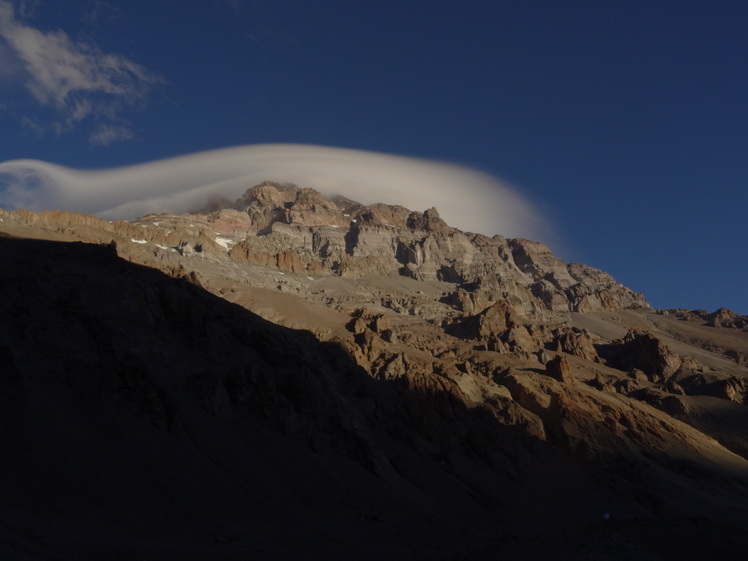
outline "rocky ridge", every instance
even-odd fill
[[[380,480],[412,490],[444,506],[449,502],[427,483],[444,476],[476,490],[490,521],[508,523],[497,511],[520,508],[540,488],[549,496],[548,513],[598,533],[587,514],[613,511],[621,521],[619,558],[686,559],[720,547],[727,557],[742,546],[716,528],[738,528],[729,517],[748,496],[748,439],[738,427],[748,419],[748,318],[723,309],[717,311],[653,310],[642,296],[626,288],[600,270],[561,261],[542,243],[462,232],[447,225],[433,208],[421,213],[385,204],[365,206],[341,197],[326,199],[314,190],[265,183],[248,190],[237,202],[215,201],[210,208],[187,215],[151,215],[132,222],[112,222],[69,212],[0,211],[0,231],[8,236],[65,242],[35,260],[62,258],[83,243],[99,246],[92,258],[107,264],[96,274],[81,261],[77,275],[39,264],[38,276],[67,289],[43,308],[23,305],[34,283],[14,272],[6,277],[5,336],[0,355],[20,380],[30,372],[64,372],[63,383],[95,396],[125,391],[158,430],[177,433],[191,423],[184,395],[190,395],[218,422],[246,414],[306,449],[325,450],[349,459]],[[124,261],[161,271],[181,283],[179,289],[152,279],[157,289],[110,288],[94,281]],[[40,324],[51,311],[78,326],[71,341],[31,363],[24,344],[54,335]],[[243,331],[252,320],[230,311],[212,312],[216,304],[188,304],[206,291],[281,326]],[[131,304],[116,312],[133,326],[127,336],[117,333],[122,322],[98,317],[94,301],[107,301],[123,291]],[[709,511],[706,526],[724,542],[707,539],[700,547],[689,530],[665,529],[664,521],[695,519]],[[484,535],[461,555],[478,559],[497,541]],[[156,345],[131,334],[141,324],[162,335]],[[656,533],[669,531],[689,545],[657,544]],[[568,486],[569,495],[541,484],[542,479]],[[137,309],[144,289],[146,303],[137,321],[128,314]],[[582,542],[552,541],[569,553]],[[179,365],[180,376],[163,378],[169,364]],[[453,488],[455,504],[476,505]],[[304,365],[276,358],[279,354],[301,356]],[[491,480],[513,490],[503,499]],[[511,558],[512,546],[502,543],[505,558]],[[570,499],[580,506],[562,514]],[[526,549],[515,558],[534,558]],[[106,371],[104,386],[95,379]]]
[[[135,260],[146,260],[146,255],[138,255],[131,244],[146,244],[156,258],[150,265],[166,260],[156,250],[177,252],[181,255],[195,254],[216,260],[226,257],[234,262],[260,265],[285,272],[351,278],[372,274],[388,277],[406,277],[422,281],[439,281],[453,285],[453,291],[446,296],[458,312],[479,313],[500,299],[507,301],[524,314],[577,311],[582,312],[625,309],[650,308],[644,297],[622,286],[606,273],[587,266],[562,262],[543,244],[526,240],[466,233],[449,227],[434,208],[421,212],[412,212],[402,207],[382,204],[366,206],[339,197],[327,200],[314,190],[265,183],[250,189],[229,208],[183,216],[151,215],[133,222],[109,222],[89,216],[57,211],[36,214],[24,211],[3,214],[8,222],[29,226],[49,224],[60,233],[70,232],[91,242],[105,242],[108,234],[118,243],[125,242],[123,250]]]

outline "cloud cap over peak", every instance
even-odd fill
[[[515,190],[492,176],[467,168],[451,164],[358,150],[294,144],[267,144],[226,148],[121,168],[91,171],[76,170],[34,160],[19,160],[0,163],[0,206],[7,208],[27,208],[38,211],[57,208],[97,214],[110,219],[124,218],[130,219],[150,213],[167,212],[184,212],[203,204],[212,196],[238,197],[247,189],[266,180],[314,188],[327,195],[340,194],[366,204],[380,203],[397,204],[418,211],[435,206],[446,222],[465,231],[546,240],[550,234],[547,224],[535,207]]]

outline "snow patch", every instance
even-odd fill
[[[215,240],[217,244],[227,249],[236,244],[236,242],[227,238],[220,237],[216,237]]]
[[[144,244],[149,243],[145,240],[139,240],[132,238],[131,237],[131,242],[140,244]]]

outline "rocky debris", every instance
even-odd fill
[[[586,313],[604,310],[615,311],[625,309],[649,309],[650,307],[643,295],[630,290],[614,280],[609,274],[589,266],[578,264],[568,264],[569,274],[578,282],[567,289],[567,296],[571,303],[571,310]]]
[[[654,388],[643,388],[629,392],[629,395],[652,406],[657,408],[672,416],[680,416],[687,415],[689,411],[689,407],[685,400],[680,396],[671,394],[672,393]]]
[[[678,379],[679,386],[687,395],[705,395],[725,399],[742,404],[748,404],[748,379],[734,376],[725,376],[718,373],[700,373],[683,376]]]
[[[394,227],[389,225],[375,224],[367,224],[363,223],[352,226],[346,239],[348,243],[347,250],[347,254],[355,258],[368,257],[380,257],[392,259],[393,264],[396,264],[395,256],[397,248],[397,241],[395,238],[396,231]]]
[[[391,205],[380,203],[367,206],[361,206],[357,207],[356,211],[352,216],[351,224],[358,225],[363,224],[373,226],[387,226],[398,230],[407,229],[409,228],[407,224],[413,213],[404,207],[397,205]]]
[[[225,253],[222,248],[218,245],[214,238],[209,235],[204,231],[200,231],[197,235],[183,238],[178,242],[176,248],[179,253],[184,256],[214,257],[220,254]]]
[[[537,337],[533,336],[531,332],[532,327],[524,324],[519,313],[504,300],[500,300],[478,314],[447,322],[447,332],[458,337],[476,342],[483,348],[492,351],[518,354],[529,358],[542,349]]]
[[[599,362],[600,358],[595,347],[598,340],[594,338],[584,329],[570,328],[567,327],[554,330],[552,337],[552,342],[546,347],[556,351],[580,357],[593,362]]]
[[[430,232],[447,232],[454,231],[454,229],[449,227],[441,218],[436,208],[432,207],[421,214],[417,213],[412,213],[408,216],[407,223],[407,227],[412,230],[416,230]]]
[[[599,345],[599,354],[606,360],[607,364],[615,368],[628,372],[638,369],[645,373],[651,381],[663,381],[677,372],[683,363],[682,358],[674,353],[659,339],[650,333],[633,329],[628,332],[624,338],[613,342],[609,345]]]
[[[621,425],[627,415],[621,410],[610,408],[610,398],[603,398],[600,392],[593,394],[581,388],[567,384],[561,384],[552,377],[511,372],[500,381],[509,389],[514,400],[524,408],[538,416],[543,425],[543,439],[573,456],[584,458],[601,454],[605,456],[614,457],[616,448],[620,450],[629,449],[634,443],[630,442]]]
[[[299,273],[307,272],[311,274],[318,274],[324,270],[319,263],[312,255],[286,249],[280,250],[275,244],[261,243],[267,240],[262,240],[258,243],[246,240],[236,244],[229,252],[229,257],[237,262],[265,266],[284,272]]]
[[[569,384],[574,383],[575,380],[571,371],[571,367],[565,356],[557,356],[546,363],[546,371],[549,376],[561,382]]]
[[[566,264],[554,256],[549,248],[544,244],[520,238],[509,241],[513,259],[517,267],[524,273],[537,280],[546,280],[562,291],[576,283],[575,279],[570,275]]]
[[[748,343],[745,339],[744,335],[748,330],[745,326],[748,319],[724,308],[709,314],[706,310],[673,309],[667,310],[656,310],[657,315],[664,319],[659,323],[667,323],[669,332],[678,338],[685,340],[690,345],[699,347],[711,353],[716,353],[728,360],[740,366],[748,365]],[[689,368],[694,371],[699,368]],[[678,321],[673,322],[672,317]]]
[[[479,339],[498,339],[510,329],[517,327],[521,324],[520,316],[515,309],[506,302],[502,300],[497,302],[485,310],[472,317],[473,322],[463,322],[463,325],[467,325],[474,324],[474,336]]]
[[[549,310],[588,312],[607,310],[645,308],[649,307],[643,295],[630,291],[615,281],[610,275],[588,266],[576,264],[566,264],[554,256],[548,247],[541,243],[522,239],[509,240],[513,260],[517,267],[534,281],[530,286],[530,290],[543,304]]]
[[[673,309],[663,309],[657,310],[657,314],[665,316],[674,316],[680,320],[697,322],[702,320],[702,317],[693,311],[688,309],[682,308],[675,308]]]
[[[244,238],[256,232],[256,229],[252,223],[247,213],[228,208],[222,208],[214,212],[209,215],[209,223],[216,234],[228,235],[237,238]]]
[[[380,335],[387,341],[392,342],[392,328],[390,320],[383,314],[373,312],[365,308],[360,308],[351,313],[352,318],[347,327],[351,331],[355,334],[359,334],[367,330],[370,330]]]
[[[246,191],[234,205],[234,209],[245,213],[249,218],[254,233],[262,233],[276,222],[289,222],[289,216],[288,207],[292,204],[295,197],[296,188],[285,186],[271,182],[264,182]]]
[[[740,315],[728,309],[723,307],[710,314],[701,314],[702,319],[706,320],[708,325],[712,327],[736,329],[748,329],[748,317]]]
[[[248,208],[254,204],[272,207],[284,207],[294,201],[295,194],[298,189],[295,185],[288,184],[284,185],[270,181],[265,181],[247,190],[236,202],[234,206],[239,210],[247,212]]]
[[[342,214],[335,203],[324,199],[320,193],[312,189],[299,189],[296,193],[296,197],[293,203],[288,209],[286,217],[289,223],[307,227],[322,226],[344,227],[348,225],[349,221]]]
[[[748,316],[742,316],[726,308],[722,307],[714,312],[710,313],[705,310],[671,309],[658,310],[658,313],[665,315],[672,315],[684,321],[697,322],[703,322],[710,327],[735,329],[738,330],[748,330]]]
[[[390,320],[383,314],[374,312],[366,308],[360,308],[351,313],[351,319],[345,327],[354,334],[354,345],[344,343],[356,358],[358,363],[368,365],[375,376],[387,380],[391,380],[402,377],[407,373],[415,375],[414,361],[401,353],[387,351],[390,344],[395,342],[396,338]],[[428,366],[427,371],[431,372],[431,362],[427,360]]]
[[[598,371],[593,379],[587,381],[586,383],[591,387],[603,392],[614,393],[617,391],[613,384],[614,381],[618,381],[618,379],[611,380],[610,377],[605,377]]]

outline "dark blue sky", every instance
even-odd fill
[[[562,258],[603,268],[621,282],[645,294],[655,307],[716,308],[723,305],[748,315],[746,231],[748,159],[748,4],[740,1],[587,0],[446,1],[196,0],[139,2],[79,0],[0,1],[5,8],[4,40],[0,47],[0,161],[29,157],[80,168],[119,166],[231,145],[277,142],[305,143],[364,149],[447,161],[474,167],[508,181],[545,213],[557,236],[547,241]],[[78,90],[60,102],[51,92],[77,76],[47,82],[46,94],[29,90],[29,71],[19,54],[19,28],[41,33],[64,32],[69,48],[118,56],[115,64],[135,63],[129,75],[106,74],[118,91]]]

